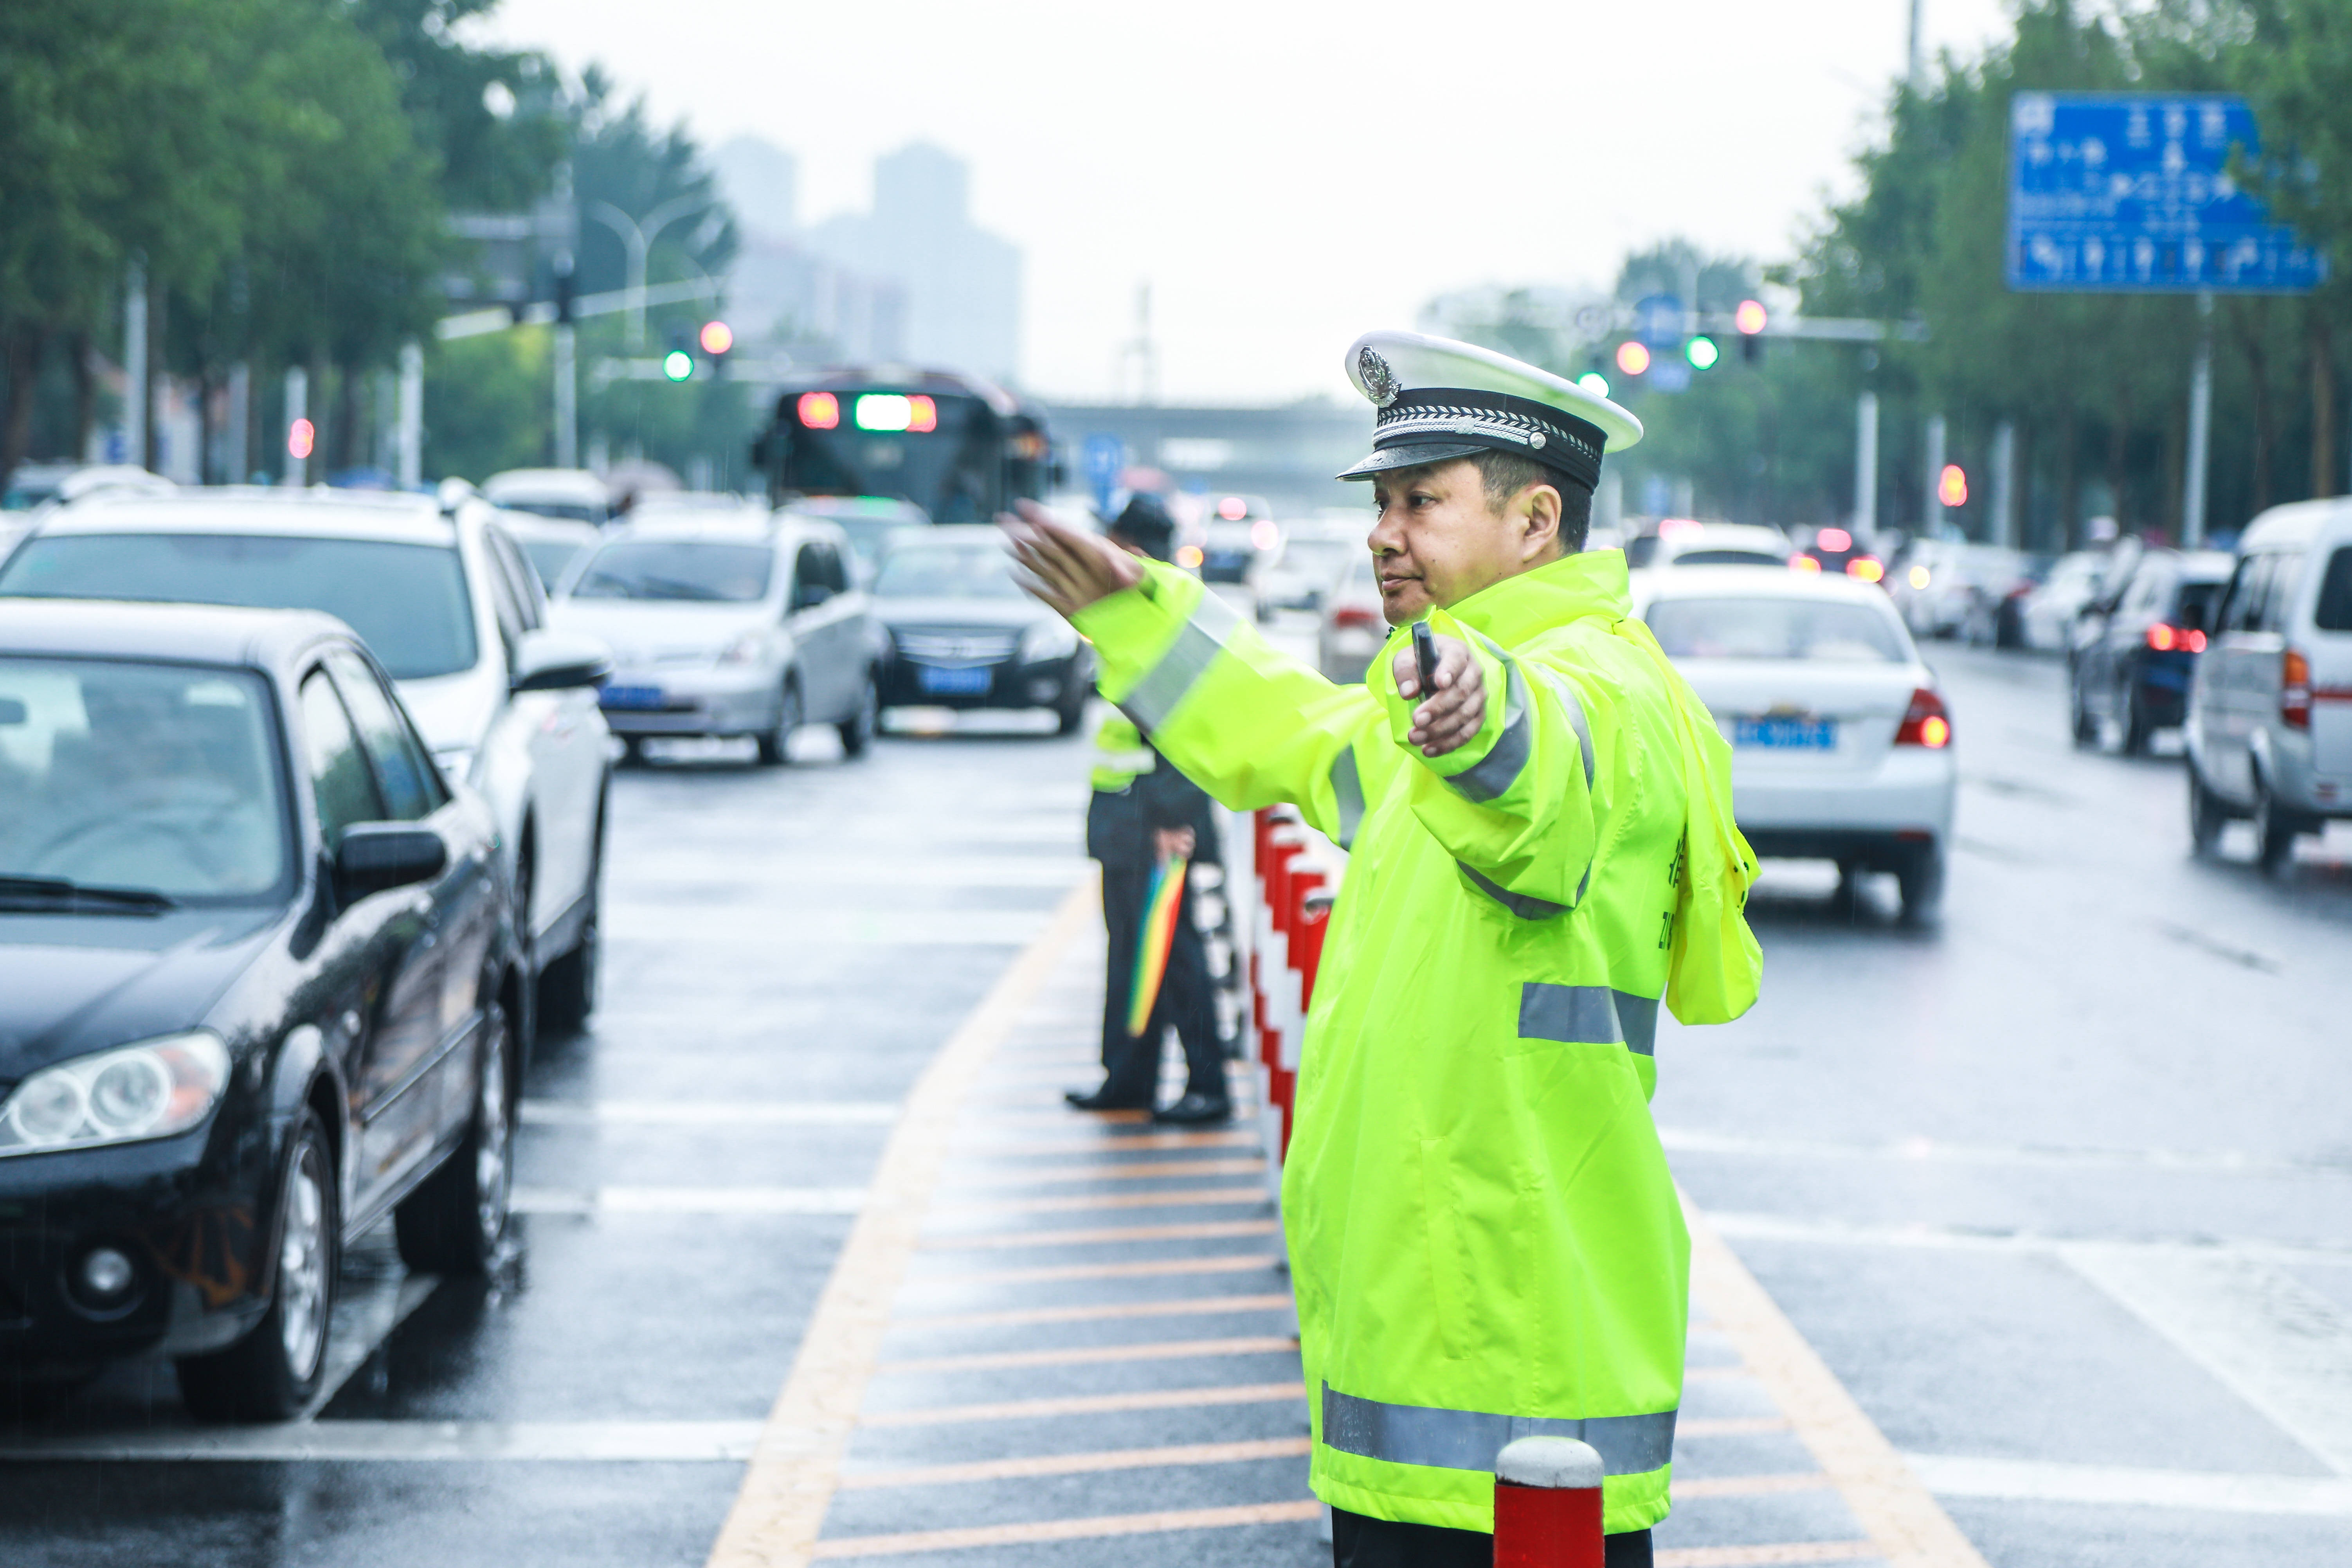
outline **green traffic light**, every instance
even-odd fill
[[[684,349],[673,349],[666,354],[661,363],[662,372],[666,378],[675,383],[684,383],[692,377],[695,369],[693,356]]]
[[[1695,369],[1703,370],[1710,369],[1719,362],[1720,350],[1712,337],[1698,335],[1689,340],[1685,346],[1685,355],[1689,363]]]
[[[1598,371],[1589,371],[1578,378],[1577,384],[1584,390],[1598,397],[1606,398],[1610,395],[1610,386],[1606,379]]]

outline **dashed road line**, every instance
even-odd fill
[[[976,1327],[1035,1325],[1117,1319],[1182,1315],[1208,1315],[1264,1310],[1288,1310],[1293,1302],[1286,1293],[1216,1296],[1106,1304],[920,1315],[903,1315],[896,1320],[899,1327],[910,1330],[955,1329]]]
[[[908,1282],[917,1287],[982,1284],[1003,1284],[1261,1271],[1281,1268],[1285,1260],[1274,1254],[1253,1253],[1098,1264],[1027,1266],[916,1277]]]
[[[867,1426],[903,1426],[987,1421],[1002,1421],[1202,1406],[1290,1402],[1305,1403],[1306,1392],[1302,1382],[1281,1383],[1168,1390],[1158,1390],[869,1412],[858,1423]]]
[[[1264,1205],[1267,1200],[1263,1184],[1255,1186],[1160,1190],[1148,1192],[1076,1195],[936,1205],[931,1212],[934,1216],[986,1215],[1020,1213],[1073,1212],[1089,1210],[1234,1205]]]
[[[962,1550],[987,1546],[1019,1545],[1141,1534],[1313,1521],[1320,1516],[1320,1505],[1309,1500],[962,1528],[888,1535],[838,1538],[818,1542],[812,1556],[827,1559]]]
[[[887,1471],[846,1473],[838,1483],[843,1490],[906,1488],[1153,1468],[1199,1466],[1307,1456],[1312,1448],[1308,1437],[1292,1437],[1120,1450],[1048,1455]]]
[[[921,1245],[932,1252],[1158,1242],[1174,1240],[1212,1239],[1277,1234],[1280,1225],[1272,1218],[1072,1230],[1017,1232],[967,1236],[947,1235],[926,1238]]]
[[[1150,1342],[1100,1346],[1067,1346],[1038,1351],[991,1352],[884,1362],[877,1364],[876,1373],[898,1374],[1201,1358],[1297,1352],[1297,1340],[1284,1335]]]

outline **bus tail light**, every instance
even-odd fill
[[[1921,688],[1915,690],[1895,737],[1897,745],[1917,745],[1931,749],[1940,749],[1949,744],[1953,734],[1948,710],[1937,693],[1930,689]]]
[[[2200,629],[2177,627],[2160,621],[2150,625],[2146,631],[2146,642],[2149,650],[2160,652],[2181,651],[2195,653],[2203,651],[2206,644],[2206,636]]]
[[[2289,727],[2307,731],[2311,728],[2312,696],[2310,666],[2306,655],[2291,647],[2283,652],[2279,707],[2281,721]]]
[[[812,392],[802,395],[797,401],[796,411],[801,424],[804,428],[830,430],[837,427],[840,420],[839,401],[835,395],[825,392]]]

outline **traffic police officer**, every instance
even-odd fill
[[[1135,964],[1153,864],[1177,856],[1214,864],[1218,857],[1215,819],[1206,792],[1160,759],[1128,717],[1114,714],[1099,726],[1087,818],[1087,854],[1102,865],[1102,903],[1108,944],[1101,1054],[1106,1077],[1097,1090],[1066,1094],[1071,1105],[1087,1110],[1153,1109],[1165,1031],[1175,1026],[1187,1060],[1187,1089],[1173,1104],[1155,1110],[1154,1121],[1178,1125],[1225,1121],[1231,1112],[1204,943],[1192,918],[1191,889],[1183,889],[1158,999],[1141,1035],[1129,1033]],[[1137,556],[1164,562],[1171,555],[1175,523],[1156,498],[1138,494],[1108,529],[1109,542]]]
[[[1104,689],[1159,751],[1236,810],[1286,800],[1353,852],[1333,914],[1307,1032],[1283,1199],[1313,1429],[1312,1487],[1334,1510],[1335,1559],[1345,1568],[1489,1563],[1495,1455],[1520,1435],[1580,1436],[1601,1453],[1611,1563],[1647,1563],[1649,1528],[1664,1517],[1686,1324],[1688,1239],[1648,1106],[1660,1000],[1684,1023],[1728,1021],[1753,1003],[1761,960],[1741,913],[1755,864],[1730,819],[1729,752],[1706,711],[1631,612],[1622,553],[1580,552],[1602,455],[1640,438],[1631,414],[1559,377],[1483,349],[1407,332],[1371,332],[1349,348],[1347,372],[1377,409],[1375,451],[1341,477],[1371,479],[1377,517],[1369,539],[1391,640],[1362,687],[1338,687],[1281,653],[1189,576],[1123,556],[1028,508],[1007,526],[1036,590],[1095,641]],[[1426,617],[1440,654],[1431,691],[1423,689],[1404,627]]]

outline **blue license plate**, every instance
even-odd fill
[[[1734,744],[1738,747],[1810,751],[1835,751],[1837,743],[1835,721],[1782,718],[1737,719],[1734,725]]]
[[[940,695],[974,695],[986,693],[992,687],[992,668],[986,667],[956,668],[927,666],[919,668],[918,685],[922,693]]]
[[[665,705],[665,695],[661,688],[646,686],[623,686],[606,685],[600,693],[600,705],[606,709],[631,710],[658,710]]]

